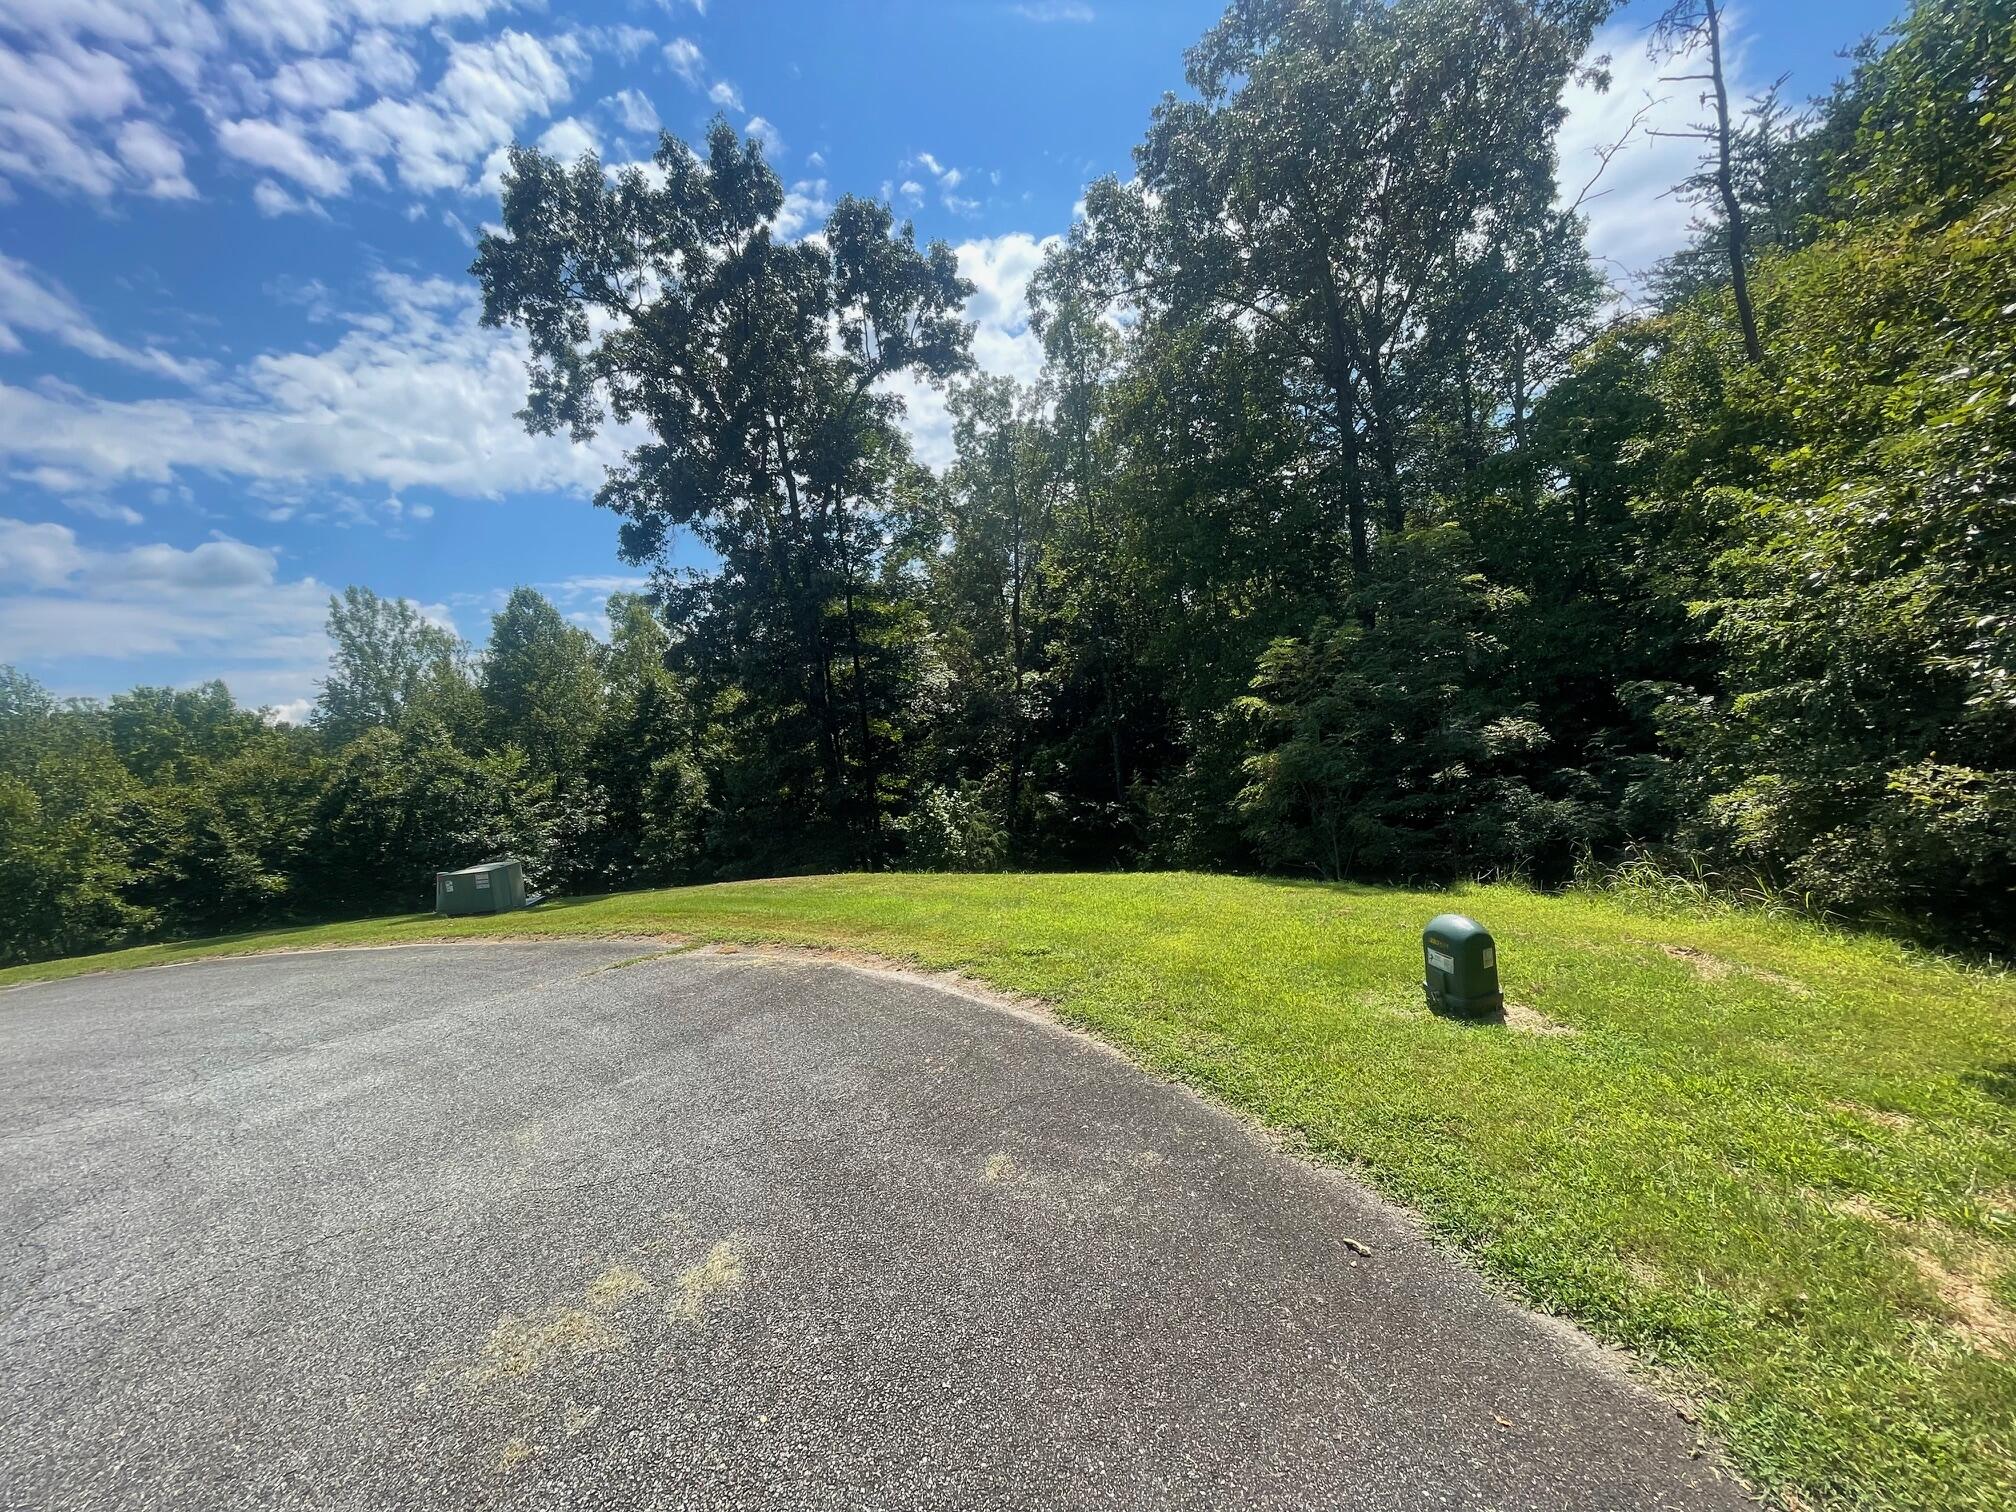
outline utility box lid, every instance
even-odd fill
[[[522,868],[522,863],[514,859],[498,860],[455,870],[436,873],[440,877],[483,879],[488,879],[517,868]]]

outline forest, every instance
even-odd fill
[[[165,937],[425,906],[434,870],[515,853],[550,893],[845,870],[1184,868],[1379,882],[1520,879],[1543,889],[1647,877],[1966,951],[2007,954],[2016,883],[2016,3],[1920,0],[1815,102],[1726,99],[1714,0],[1676,3],[1649,40],[1702,97],[1694,243],[1625,291],[1589,255],[1577,189],[1595,165],[1560,160],[1561,101],[1611,8],[1600,0],[1237,0],[1155,107],[1129,178],[1101,180],[1030,290],[1047,364],[1033,386],[977,371],[957,261],[870,198],[843,198],[814,236],[776,235],[785,190],[757,143],[720,121],[697,147],[665,134],[649,171],[513,150],[499,225],[477,247],[484,319],[529,343],[526,427],[584,439],[615,423],[643,436],[598,492],[650,587],[612,600],[604,639],[521,587],[478,648],[362,586],[331,601],[329,677],[302,726],[236,706],[222,684],[60,700],[18,671],[0,673],[0,964]],[[957,458],[940,472],[912,456],[900,394],[926,384],[949,395]],[[671,566],[674,543],[698,543],[706,567]]]

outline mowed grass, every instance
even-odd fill
[[[507,935],[644,935],[844,947],[962,972],[1053,1003],[1061,1015],[1288,1136],[1318,1158],[1349,1163],[1532,1302],[1633,1351],[1726,1445],[1739,1469],[1796,1504],[2003,1509],[2016,1504],[2016,980],[1959,967],[1877,941],[1744,914],[1676,918],[1600,895],[1542,896],[1506,887],[1434,893],[1163,873],[1159,875],[833,876],[618,895],[467,922],[420,915],[139,949],[0,972],[0,985],[225,952]],[[1421,1003],[1419,929],[1452,906],[1479,918],[1498,935],[1507,995],[1536,1016],[1525,1029],[1445,1021]]]

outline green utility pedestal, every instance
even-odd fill
[[[1424,986],[1429,1006],[1436,1011],[1468,1017],[1483,1017],[1503,1012],[1504,1000],[1500,988],[1494,938],[1476,922],[1462,915],[1444,914],[1434,918],[1423,932]]]

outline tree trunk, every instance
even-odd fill
[[[854,562],[848,545],[843,503],[835,509],[841,521],[840,544],[844,605],[862,763],[861,795],[864,808],[867,870],[879,870],[883,859],[879,796],[879,777],[868,705],[868,691],[863,665],[854,591]]]
[[[1022,616],[1025,550],[1023,532],[1022,494],[1017,474],[1019,462],[1012,431],[1007,476],[1010,493],[1011,547],[1010,616],[1011,657],[1011,744],[1008,779],[1007,827],[1011,853],[1019,849],[1020,797],[1025,746],[1024,711],[1023,707],[1024,655]]]
[[[1732,129],[1723,63],[1719,6],[1716,0],[1703,0],[1710,48],[1711,74],[1716,106],[1716,182],[1725,217],[1726,248],[1747,359],[1753,364],[1762,363],[1763,353],[1747,277],[1747,232],[1744,214],[1733,183]]]

